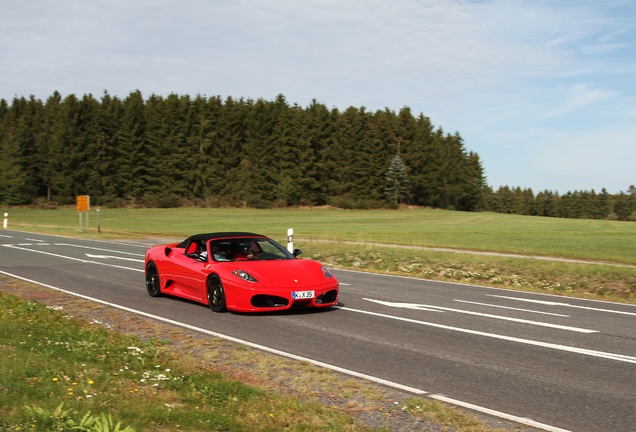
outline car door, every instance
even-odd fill
[[[202,260],[200,253],[203,251],[202,245],[193,242],[186,247],[184,253],[178,253],[174,255],[173,263],[174,263],[173,276],[175,284],[174,289],[174,294],[198,301],[204,301],[205,297],[206,281],[204,270],[208,260]]]

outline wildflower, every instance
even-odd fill
[[[54,381],[54,382],[59,380],[57,379],[59,378],[53,378],[52,381]]]

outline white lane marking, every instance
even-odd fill
[[[511,288],[501,288],[483,285],[469,284],[458,282],[443,281],[423,278],[418,277],[398,275],[378,273],[372,273],[358,270],[340,269],[333,269],[334,272],[346,272],[369,276],[375,276],[397,278],[408,279],[414,281],[439,284],[453,285],[468,289],[473,288],[485,289],[502,292],[511,292]],[[580,301],[598,303],[607,305],[620,304],[610,301],[585,298],[576,298]],[[563,299],[563,296],[548,293],[530,292],[525,292],[528,294]],[[627,306],[636,307],[636,304],[619,303],[623,306]]]
[[[4,235],[0,235],[0,237],[13,238],[12,236]]]
[[[346,286],[350,286],[352,284],[342,283],[344,282],[339,282],[340,285]]]
[[[545,424],[534,421],[526,418],[515,416],[475,405],[447,397],[443,395],[432,394],[428,397],[454,405],[463,407],[508,420],[529,426],[545,430],[549,432],[570,432],[568,430]]]
[[[74,237],[70,237],[59,235],[53,235],[41,233],[34,233],[26,231],[12,231],[14,232],[18,232],[22,234],[36,234],[42,236],[51,237],[57,239],[64,239],[80,241],[91,242],[102,243],[110,245],[120,245],[125,246],[140,247],[146,249],[149,247],[146,245],[131,243],[120,243],[115,240],[105,240],[89,239],[85,239]],[[14,237],[6,236],[12,238]]]
[[[570,431],[543,424],[526,418],[515,416],[457,400],[448,398],[442,395],[430,394],[426,391],[376,377],[297,355],[215,332],[137,310],[70,291],[32,280],[0,270],[2,274],[74,296],[98,303],[157,320],[212,336],[221,338],[257,349],[299,361],[303,361],[341,373],[419,395],[425,395],[440,400],[447,399],[452,404],[469,407],[473,410],[506,419],[517,421],[518,423],[543,429],[549,432],[570,432]]]
[[[94,255],[86,253],[85,255],[91,258],[106,259],[115,259],[124,260],[143,263],[146,261],[142,259],[138,259],[130,258],[113,256],[103,255]]]
[[[508,321],[551,328],[582,333],[598,333],[598,331],[594,330],[555,324],[528,320],[517,318],[495,315],[463,310],[431,305],[422,305],[406,303],[390,302],[383,301],[366,298],[362,299],[391,307],[414,309],[427,311],[436,309],[440,310],[477,316]]]
[[[106,252],[122,254],[127,255],[140,256],[144,256],[144,254],[126,252],[108,249],[99,248],[88,246],[77,245],[73,244],[61,243],[55,243],[56,246],[65,246],[81,248],[88,249],[96,250]]]
[[[86,260],[78,258],[71,257],[38,250],[24,248],[12,245],[3,245],[10,248],[48,255],[66,259],[77,261],[84,263],[101,265],[106,266],[117,268],[125,269],[135,271],[145,272],[145,269],[140,269],[122,266],[95,261]]]
[[[558,302],[546,301],[514,297],[486,294],[489,296],[520,301],[541,304],[551,306],[559,306],[590,310],[604,312],[620,314],[636,316],[636,313],[614,310],[574,305],[573,304]]]
[[[427,326],[465,333],[525,344],[585,355],[636,364],[636,357],[593,350],[562,345],[520,338],[490,333],[474,330],[444,325],[396,316],[361,310],[344,307],[339,309],[391,319],[419,324]]]
[[[496,308],[510,309],[511,310],[526,312],[555,316],[564,317],[571,317],[568,315],[560,314],[541,311],[531,310],[511,307],[491,304],[475,302],[456,299],[453,301],[464,303],[478,305],[486,306]]]

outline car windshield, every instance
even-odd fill
[[[215,261],[258,261],[295,259],[293,255],[280,245],[271,239],[265,238],[242,238],[238,239],[231,239],[211,240],[209,249],[211,257]]]

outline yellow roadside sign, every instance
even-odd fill
[[[82,196],[77,196],[77,211],[82,212],[88,212],[90,209],[90,198],[87,194]]]

